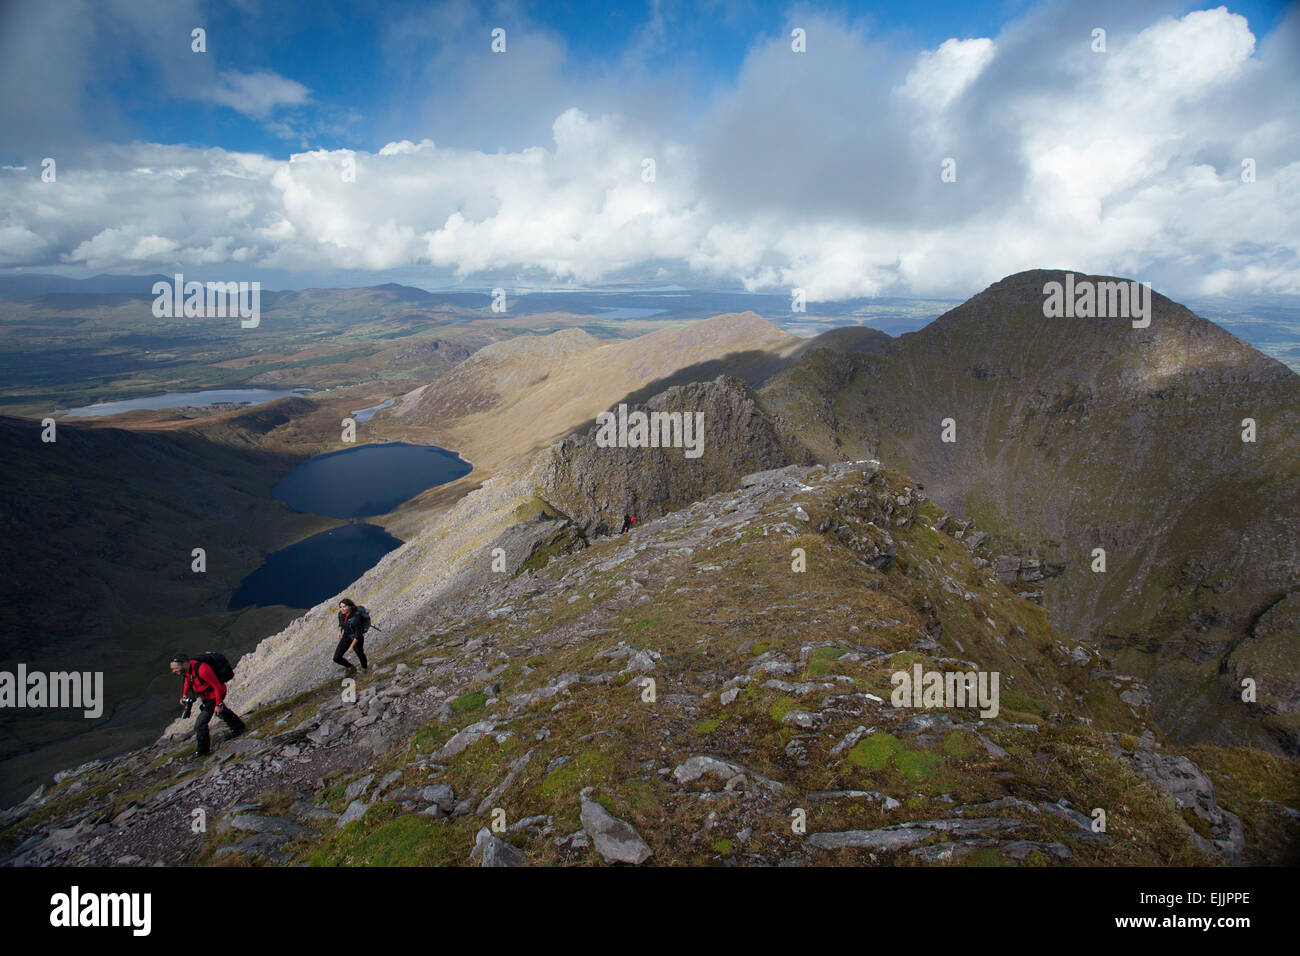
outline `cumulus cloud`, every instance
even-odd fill
[[[582,284],[639,274],[650,280],[672,273],[764,291],[803,287],[812,300],[882,294],[965,295],[1012,271],[1056,266],[1134,276],[1174,295],[1300,293],[1300,146],[1288,99],[1296,84],[1296,14],[1260,45],[1244,19],[1223,8],[1155,19],[1122,5],[1109,15],[1108,52],[1090,50],[1092,14],[1055,6],[1039,8],[992,37],[947,40],[934,49],[903,56],[856,27],[822,17],[804,17],[809,52],[795,55],[785,34],[753,46],[737,76],[693,126],[649,123],[616,110],[557,109],[544,135],[530,133],[528,144],[490,152],[402,138],[376,150],[308,150],[285,161],[215,149],[139,144],[88,149],[60,161],[58,183],[41,183],[38,169],[0,169],[0,266],[80,266],[98,271],[232,264],[246,270],[380,270],[423,264],[466,279],[515,269]],[[233,108],[258,117],[309,97],[307,89],[272,73],[220,77]],[[553,61],[560,49],[546,38],[535,45],[533,62]],[[562,85],[540,82],[546,100],[563,100]],[[956,182],[941,180],[944,160],[955,162]],[[1242,181],[1244,159],[1254,161],[1255,182]]]
[[[277,108],[302,105],[310,100],[310,92],[307,86],[268,70],[245,72],[230,70],[220,72],[216,82],[205,90],[206,97],[212,101],[229,107],[249,117],[260,120],[265,119]]]

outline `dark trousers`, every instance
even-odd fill
[[[203,755],[208,753],[210,749],[209,723],[215,711],[215,703],[205,700],[200,703],[200,713],[196,719],[195,732],[198,754]],[[222,712],[218,715],[227,725],[232,733],[238,734],[245,730],[245,726],[241,718],[227,705],[223,705]]]
[[[352,667],[350,661],[344,656],[353,640],[352,637],[345,636],[338,643],[333,659],[336,664],[347,667]],[[363,669],[369,666],[364,651],[364,637],[356,638],[355,651]]]

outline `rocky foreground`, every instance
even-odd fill
[[[125,757],[79,767],[0,816],[0,851],[6,865],[343,864],[533,865],[576,864],[939,864],[992,865],[1278,863],[1293,858],[1300,841],[1295,764],[1281,757],[1240,748],[1171,753],[1151,715],[1146,687],[1114,669],[1096,647],[1064,639],[1035,600],[1044,569],[987,552],[981,532],[932,506],[920,487],[872,462],[774,468],[618,536],[537,534],[529,557],[474,588],[431,606],[392,633],[371,633],[372,674],[306,685],[296,696],[258,704],[245,715],[251,732],[230,742],[217,730],[212,757],[187,761],[192,743],[176,733]],[[921,668],[1000,673],[998,714],[981,717],[978,709],[894,707],[890,675]],[[562,521],[543,510],[537,524]]]

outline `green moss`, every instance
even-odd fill
[[[511,737],[498,744],[490,737],[484,737],[454,756],[448,766],[448,781],[458,792],[463,788],[475,787],[485,778],[498,779],[502,773],[501,767],[510,761],[521,745],[517,737]]]
[[[451,709],[459,713],[475,711],[485,705],[486,697],[482,692],[474,692],[463,695],[452,701],[450,705]]]
[[[540,788],[543,796],[552,801],[560,803],[572,800],[583,787],[612,781],[614,762],[610,756],[597,750],[590,749],[581,752],[572,760],[557,768],[545,777]]]
[[[721,838],[714,841],[713,845],[716,852],[723,856],[728,856],[732,854],[734,850],[733,840],[727,838]]]
[[[787,696],[781,698],[770,707],[769,714],[775,722],[781,723],[788,712],[799,708],[799,703],[796,699]]]
[[[333,812],[342,812],[346,807],[345,793],[346,785],[340,784],[324,788],[318,793],[316,798],[318,803]]]
[[[635,814],[643,818],[649,818],[658,814],[661,808],[657,793],[654,788],[649,782],[642,780],[634,780],[626,783],[621,789],[621,794]]]
[[[942,745],[942,749],[945,754],[961,759],[969,759],[977,753],[976,742],[969,734],[961,730],[952,730],[945,738]]]
[[[384,820],[385,815],[373,810],[365,819],[350,823],[325,845],[312,851],[306,861],[313,866],[444,866],[462,863],[467,860],[473,841],[471,832],[419,814],[406,814]]]
[[[439,750],[450,736],[450,729],[435,722],[431,722],[420,728],[412,735],[410,746],[414,753],[429,753]]]
[[[912,783],[916,783],[927,780],[933,775],[936,769],[943,761],[943,755],[935,751],[913,750],[904,750],[894,755],[893,761],[895,766],[904,779]]]
[[[566,554],[571,551],[573,546],[571,541],[564,533],[559,533],[549,541],[535,548],[522,565],[521,569],[539,570],[545,568],[552,558]]]
[[[982,848],[970,854],[961,861],[965,866],[978,867],[1008,867],[1015,866],[1014,861],[1008,859],[991,848]]]
[[[901,749],[901,742],[890,733],[880,732],[863,737],[848,753],[848,761],[867,770],[885,770],[889,765],[891,760]]]
[[[1194,831],[1204,838],[1211,840],[1213,839],[1213,832],[1208,822],[1195,813],[1191,808],[1182,808],[1181,813],[1183,818]]]
[[[1028,714],[1043,715],[1048,711],[1041,703],[1015,691],[1004,690],[1000,691],[1000,710],[1010,710]]]
[[[834,662],[846,653],[846,649],[835,647],[822,647],[814,650],[809,656],[806,670],[808,675],[815,676],[831,673],[834,668]]]
[[[721,719],[712,718],[700,721],[696,726],[697,733],[708,734],[714,732],[722,723]]]

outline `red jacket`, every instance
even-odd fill
[[[182,697],[186,696],[192,691],[205,701],[211,702],[216,706],[222,705],[226,692],[226,685],[219,680],[213,670],[208,664],[192,660],[184,682]]]

